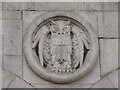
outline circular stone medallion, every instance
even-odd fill
[[[69,83],[77,80],[83,77],[91,71],[95,65],[98,57],[98,39],[96,35],[92,26],[86,21],[81,17],[75,14],[68,12],[59,11],[55,11],[53,12],[49,12],[45,14],[41,15],[34,20],[28,27],[24,37],[23,48],[26,59],[29,66],[33,71],[35,73],[45,80],[55,83]]]

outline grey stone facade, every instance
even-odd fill
[[[0,56],[3,57],[2,60],[2,68],[3,72],[0,72],[1,73],[3,73],[3,80],[2,87],[5,88],[118,88],[118,38],[119,40],[118,33],[118,3],[116,2],[108,2],[104,3],[100,2],[95,2],[87,3],[89,2],[72,3],[60,2],[62,3],[48,2],[25,2],[15,2],[17,3],[11,2],[2,2],[2,18],[0,18],[0,20],[2,23],[2,31],[0,32],[0,36],[2,39],[0,42],[0,44],[2,40],[3,45],[0,49],[2,51],[3,49],[3,55],[0,51]],[[95,29],[97,36],[98,34],[99,48],[99,58],[94,70],[82,79],[70,84],[54,84],[46,81],[37,76],[36,74],[31,71],[26,62],[23,52],[23,37],[27,27],[36,17],[44,13],[51,11],[68,11],[79,15],[89,22]]]

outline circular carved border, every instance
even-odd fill
[[[32,70],[35,73],[42,78],[48,81],[55,83],[70,83],[75,81],[78,80],[86,75],[92,70],[95,65],[98,58],[98,38],[95,33],[93,27],[86,21],[81,17],[76,14],[70,13],[71,12],[58,11],[54,11],[52,12],[48,12],[45,14],[41,15],[38,17],[28,26],[27,31],[24,36],[23,44],[23,48],[25,56],[26,59],[29,66]],[[91,40],[91,42],[90,51],[87,56],[86,59],[85,63],[73,73],[69,74],[61,74],[63,75],[59,74],[53,73],[49,71],[42,67],[40,63],[39,64],[38,59],[35,54],[35,52],[34,54],[32,48],[31,43],[32,39],[32,35],[37,26],[42,22],[49,18],[54,17],[56,16],[62,16],[69,17],[75,20],[76,20],[84,26],[88,32],[90,36]]]

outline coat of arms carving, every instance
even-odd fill
[[[69,83],[78,80],[88,74],[92,69],[95,65],[97,60],[98,54],[98,39],[96,35],[92,26],[80,16],[69,12],[57,11],[53,11],[55,12],[49,12],[46,14],[41,15],[34,20],[28,27],[24,37],[23,48],[25,56],[26,59],[28,64],[32,70],[34,72],[42,78],[48,81],[55,83]]]

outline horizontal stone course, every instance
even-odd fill
[[[119,3],[117,2],[106,2],[108,3],[103,3],[104,9],[104,11],[118,11],[118,7]]]
[[[2,11],[2,20],[7,19],[7,20],[10,19],[21,19],[21,12],[19,11]]]
[[[118,9],[118,2],[2,2],[3,6],[2,7],[3,10],[21,10],[19,11],[28,10],[81,10],[96,11],[117,11]]]

